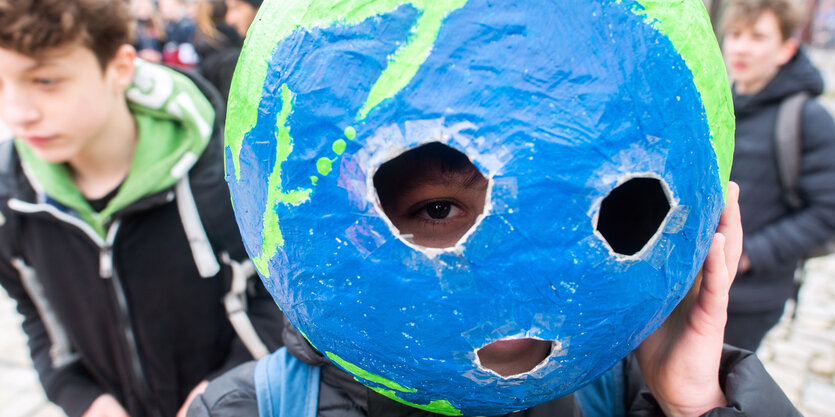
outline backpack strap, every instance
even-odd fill
[[[0,196],[5,197],[10,197],[14,194],[15,182],[14,172],[17,162],[16,152],[14,146],[14,140],[11,139],[7,140],[0,140]]]
[[[802,108],[806,101],[810,98],[810,94],[804,90],[790,96],[782,101],[779,107],[775,129],[775,150],[779,176],[781,183],[784,203],[793,210],[800,209],[803,205],[803,201],[798,190],[798,179],[800,174],[802,154]]]
[[[249,278],[255,276],[255,270],[250,260],[237,262],[224,252],[220,260],[231,268],[232,279],[229,292],[225,294],[223,300],[228,318],[238,336],[254,359],[260,359],[268,354],[269,350],[258,335],[247,313],[247,286]],[[221,268],[202,222],[191,188],[187,172],[178,182],[175,189],[177,206],[187,239],[189,243],[196,267],[202,278],[210,278],[218,274]]]
[[[230,266],[232,275],[230,290],[224,297],[224,304],[228,318],[238,336],[244,344],[254,359],[261,359],[269,354],[269,350],[257,333],[247,313],[247,290],[250,277],[255,276],[255,267],[249,259],[238,262],[232,259],[225,251],[221,256],[221,261]]]
[[[625,417],[625,405],[624,371],[623,360],[621,360],[597,379],[574,393],[574,395],[585,417]]]
[[[202,278],[209,278],[214,276],[220,271],[220,267],[208,237],[202,223],[197,206],[192,193],[188,175],[186,174],[177,183],[175,189],[177,205],[180,216],[191,250],[196,266]]]
[[[0,175],[7,175],[11,173],[14,159],[14,140],[0,140]]]
[[[259,417],[316,417],[318,410],[318,405],[320,374],[320,368],[309,365],[297,359],[287,351],[285,346],[275,352],[259,360],[256,365],[254,379],[259,413]]]

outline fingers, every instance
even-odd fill
[[[727,267],[731,280],[735,277],[742,252],[743,233],[739,206],[738,202],[739,194],[739,188],[737,184],[733,182],[729,182],[728,195],[725,207],[721,215],[717,233],[721,234],[726,238],[724,253]]]

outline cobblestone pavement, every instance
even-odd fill
[[[806,280],[802,288],[796,308],[796,316],[792,320],[792,314],[795,310],[795,304],[790,301],[786,308],[786,312],[777,327],[771,330],[757,353],[764,363],[767,369],[793,402],[803,413],[806,417],[835,417],[835,255],[808,261],[806,268]]]
[[[794,303],[790,302],[780,323],[769,334],[758,352],[767,369],[797,407],[808,417],[835,417],[835,255],[809,261],[807,265],[807,279],[801,291],[795,319],[790,318],[795,309]],[[14,302],[9,299],[4,292],[0,291],[0,377],[0,417],[55,417],[64,415],[61,410],[47,401],[44,395],[32,366],[25,343],[25,337],[20,329],[21,318],[16,312]],[[812,58],[822,69],[827,79],[828,92],[822,101],[834,115],[835,113],[835,52],[812,51]],[[0,124],[0,140],[8,137],[4,127]]]

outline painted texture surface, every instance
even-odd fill
[[[561,1],[496,4],[483,0],[438,2],[378,1],[310,2],[266,1],[250,34],[234,83],[227,125],[227,175],[245,243],[271,293],[291,320],[318,349],[377,392],[414,406],[448,414],[493,415],[528,407],[573,391],[597,377],[659,326],[692,284],[718,220],[733,136],[724,70],[699,2],[595,2]],[[368,178],[377,166],[408,148],[438,140],[466,153],[492,181],[487,213],[471,236],[455,249],[431,257],[401,242],[377,209]],[[615,256],[593,229],[601,200],[629,174],[661,178],[669,189],[672,208],[655,238],[636,257]],[[475,365],[475,349],[503,337],[533,337],[556,341],[560,346],[543,366],[519,377],[503,378]]]

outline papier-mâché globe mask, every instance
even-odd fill
[[[270,293],[295,327],[324,355],[375,391],[411,406],[449,415],[492,415],[523,409],[575,391],[603,373],[658,328],[690,288],[705,257],[722,208],[732,152],[733,120],[729,91],[722,60],[702,3],[698,0],[570,1],[403,0],[265,1],[245,44],[233,84],[227,121],[226,170],[245,245]],[[424,247],[399,230],[383,209],[373,177],[383,164],[428,144],[462,153],[487,182],[482,212],[460,239],[446,247]],[[512,346],[541,340],[547,344],[545,357],[523,372],[504,373],[482,363],[478,350],[500,340]]]

